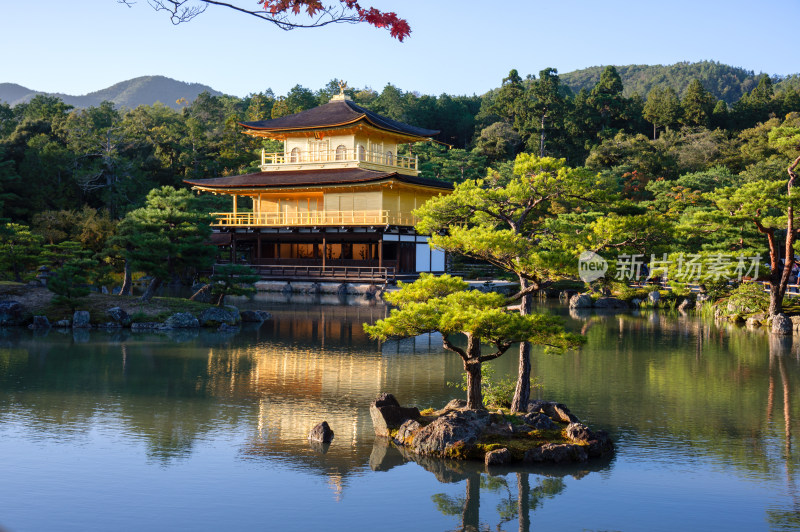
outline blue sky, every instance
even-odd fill
[[[183,81],[203,83],[225,93],[241,96],[271,88],[280,96],[298,83],[315,91],[333,78],[345,79],[352,87],[371,87],[379,91],[389,82],[404,90],[430,94],[480,94],[498,85],[513,67],[524,76],[552,66],[562,73],[595,65],[616,64],[669,64],[681,61],[714,60],[755,71],[784,75],[800,72],[800,56],[795,45],[787,39],[800,15],[800,0],[775,0],[763,7],[753,1],[678,0],[664,3],[620,0],[514,0],[510,1],[434,0],[361,0],[362,4],[394,11],[409,21],[413,34],[401,44],[385,32],[365,25],[333,25],[323,28],[286,32],[254,18],[215,5],[191,22],[174,27],[164,13],[157,13],[143,0],[130,8],[111,0],[38,0],[34,2],[7,2],[0,13],[0,82],[13,82],[39,91],[85,94],[140,75],[163,75]],[[255,4],[255,0],[242,0],[240,5]]]

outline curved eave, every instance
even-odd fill
[[[292,135],[292,133],[328,131],[333,131],[357,125],[360,122],[365,122],[371,127],[381,132],[387,133],[397,138],[406,142],[429,142],[433,139],[429,136],[420,136],[411,134],[391,128],[387,128],[372,121],[368,116],[364,114],[354,120],[338,123],[320,125],[289,128],[288,127],[276,128],[261,127],[248,125],[242,121],[237,123],[245,129],[244,133],[256,136],[270,137],[281,140]],[[438,134],[440,131],[436,130],[432,135]]]
[[[193,190],[217,193],[231,194],[240,193],[251,193],[255,191],[277,191],[347,188],[362,187],[389,184],[394,184],[437,191],[441,193],[450,192],[453,188],[452,184],[443,182],[437,182],[428,179],[405,176],[398,174],[384,174],[363,179],[337,182],[317,183],[311,181],[295,183],[280,182],[276,183],[265,182],[261,183],[235,183],[229,184],[204,182],[205,180],[183,180],[186,184],[191,185]],[[260,176],[260,174],[249,174],[253,176]]]

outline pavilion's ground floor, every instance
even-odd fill
[[[375,281],[392,281],[398,278],[405,279],[416,277],[422,272],[441,273],[445,271],[445,251],[429,247],[427,236],[414,234],[413,228],[399,227],[384,227],[266,228],[256,228],[222,230],[212,235],[212,240],[219,247],[219,261],[249,264],[265,279],[296,280]]]

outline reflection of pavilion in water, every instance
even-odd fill
[[[208,353],[208,390],[212,396],[230,397],[235,403],[250,402],[258,407],[256,427],[243,452],[248,459],[264,456],[328,475],[333,484],[340,486],[347,475],[365,467],[372,447],[373,432],[368,406],[380,392],[391,391],[405,403],[428,402],[431,397],[441,396],[442,405],[453,392],[442,385],[448,375],[460,372],[459,360],[443,351],[440,335],[423,335],[415,339],[378,343],[366,337],[362,324],[382,318],[387,312],[384,305],[369,307],[316,307],[297,309],[270,309],[274,317],[262,326],[251,339],[222,350],[211,348]],[[326,420],[335,432],[334,444],[323,454],[309,445],[307,436],[312,426]]]

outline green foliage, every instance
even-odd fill
[[[41,259],[42,263],[47,265],[51,269],[58,269],[68,262],[80,259],[86,259],[91,253],[91,251],[84,250],[82,246],[79,242],[69,241],[64,241],[57,244],[47,244],[43,246],[44,250],[41,254]]]
[[[221,307],[224,306],[224,298],[227,296],[244,296],[253,294],[257,290],[251,285],[261,279],[250,266],[238,264],[229,264],[217,266],[210,279],[212,286],[211,290],[212,294],[218,296],[217,305]]]
[[[501,167],[523,149],[541,156],[566,157],[574,166],[587,159],[597,172],[625,166],[620,172],[644,183],[661,177],[671,179],[722,163],[735,173],[790,148],[768,147],[766,136],[769,126],[756,138],[739,133],[770,122],[769,116],[784,117],[800,109],[797,76],[776,80],[711,62],[662,66],[635,65],[598,68],[564,74],[547,67],[534,76],[511,71],[498,87],[482,96],[422,95],[388,84],[380,93],[369,89],[347,89],[347,93],[360,105],[400,121],[443,132],[436,139],[456,146],[452,151],[416,146],[412,150],[421,156],[423,175],[455,182],[483,177],[487,160]],[[0,214],[19,223],[31,223],[34,216],[45,211],[81,211],[85,205],[99,213],[107,211],[112,221],[143,205],[148,191],[162,186],[178,186],[183,178],[242,174],[257,169],[260,148],[279,152],[281,144],[241,134],[238,121],[261,120],[306,109],[327,102],[338,89],[336,79],[316,91],[297,85],[281,97],[268,90],[241,98],[203,93],[177,111],[164,105],[117,107],[106,101],[83,109],[73,109],[56,97],[42,95],[15,107],[0,105]],[[698,131],[671,130],[670,140],[657,143],[633,141],[638,135],[652,133],[644,121],[656,98],[640,98],[657,86],[681,96],[682,124]],[[62,239],[82,241],[73,234],[46,239],[50,244]],[[674,116],[674,98],[670,97],[670,117]],[[673,117],[663,121],[675,126]],[[631,195],[637,201],[648,198]]]
[[[585,201],[599,201],[606,197],[601,181],[597,175],[583,169],[570,169],[563,159],[541,158],[527,154],[520,154],[516,159],[513,176],[507,178],[496,173],[483,180],[469,180],[458,184],[452,194],[434,198],[415,211],[420,220],[416,227],[419,232],[431,235],[432,244],[443,249],[487,262],[503,270],[536,282],[559,275],[571,267],[574,249],[566,253],[559,242],[553,241],[551,228],[546,224],[563,213],[581,207]]]
[[[717,103],[716,98],[704,88],[701,82],[697,79],[693,79],[690,83],[685,92],[681,101],[682,113],[682,123],[689,126],[698,126],[709,127],[711,123],[713,112]]]
[[[656,132],[659,127],[665,127],[669,128],[677,123],[681,117],[682,113],[681,103],[675,91],[670,87],[656,86],[648,93],[646,102],[643,109],[643,117],[649,122],[653,124],[653,138],[656,139]]]
[[[546,315],[534,315],[522,316],[506,310],[506,298],[500,294],[466,290],[465,283],[456,277],[421,274],[421,279],[410,284],[403,284],[397,292],[387,295],[387,300],[400,308],[393,309],[389,317],[374,324],[364,326],[366,332],[373,338],[384,340],[391,338],[407,337],[436,331],[446,336],[465,333],[488,344],[506,347],[513,343],[525,340],[549,347],[556,350],[576,347],[582,342],[581,337],[565,332],[558,317]]]
[[[39,263],[41,237],[31,232],[29,226],[13,223],[5,223],[0,228],[0,267],[3,272],[11,272],[15,281],[21,282],[24,274]]]
[[[495,370],[490,366],[482,365],[481,369],[482,381],[481,379],[482,394],[487,406],[499,408],[509,408],[511,405],[516,386],[517,379],[512,377],[508,377],[501,379],[495,379]],[[447,382],[447,385],[466,392],[468,388],[467,375],[463,373],[461,382]],[[534,378],[531,383],[531,388],[540,388],[543,386]]]
[[[693,81],[697,80],[715,97],[731,105],[758,84],[758,80],[753,71],[738,68],[711,61],[703,61],[695,63],[682,62],[671,65],[625,65],[616,67],[624,86],[624,94],[628,96],[635,93],[647,95],[654,86],[666,83],[679,95],[683,95]],[[583,88],[590,90],[598,81],[604,67],[592,67],[561,75],[562,81],[576,93]]]
[[[731,291],[728,297],[728,306],[736,309],[737,313],[750,314],[757,312],[765,312],[769,306],[769,294],[763,290],[763,286],[759,283],[743,283]]]
[[[48,277],[47,288],[55,294],[51,302],[57,305],[67,305],[73,313],[91,291],[88,285],[93,264],[91,260],[74,258],[66,261]]]
[[[120,222],[117,236],[114,241],[123,250],[124,256],[131,264],[132,268],[158,278],[167,278],[171,275],[185,275],[192,271],[209,266],[213,261],[216,249],[209,243],[210,227],[210,218],[206,212],[196,210],[196,200],[189,190],[176,190],[171,187],[164,187],[152,190],[148,195],[146,206],[131,212]]]

